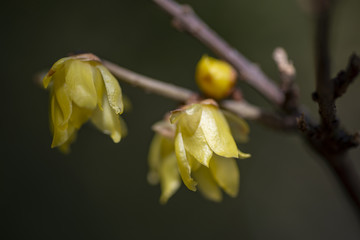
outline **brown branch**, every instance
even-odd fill
[[[334,83],[330,77],[330,68],[329,45],[329,36],[330,14],[330,8],[331,6],[327,0],[317,0],[313,2],[316,4],[317,13],[316,18],[315,47],[316,79],[316,93],[313,95],[319,106],[319,112],[321,119],[322,127],[329,132],[331,132],[339,127],[339,123],[336,114],[336,109],[334,95]]]
[[[299,114],[299,90],[298,86],[294,83],[296,72],[295,68],[292,62],[288,58],[286,51],[282,48],[279,47],[274,50],[273,54],[273,58],[277,65],[280,74],[281,84],[281,90],[284,92],[285,98],[283,105],[283,110],[290,114]]]
[[[154,93],[180,102],[186,102],[193,97],[196,93],[184,88],[141,75],[119,66],[109,61],[102,60],[103,65],[107,67],[112,73],[122,81],[126,82],[136,87],[139,87],[148,92]],[[283,117],[263,110],[256,106],[252,105],[244,100],[239,101],[229,100],[220,101],[220,106],[225,109],[232,112],[240,117],[250,120],[254,120],[274,129],[290,130],[296,130],[297,127],[295,118]]]
[[[334,90],[334,98],[338,98],[342,96],[346,91],[348,87],[354,80],[358,75],[360,71],[360,57],[354,53],[350,57],[348,65],[346,69],[338,73],[337,77],[333,80],[335,85]]]
[[[240,78],[258,91],[269,100],[277,106],[281,106],[284,101],[284,94],[260,69],[256,64],[252,63],[241,54],[237,50],[233,48],[216,33],[205,24],[193,11],[189,6],[183,6],[172,0],[153,0],[156,4],[173,17],[173,23],[176,28],[181,31],[185,31],[192,35],[222,58],[231,64],[238,71]]]

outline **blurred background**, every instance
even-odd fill
[[[329,239],[360,239],[360,223],[354,208],[327,167],[302,141],[298,136],[274,131],[250,122],[251,129],[250,142],[240,147],[254,157],[239,162],[241,174],[240,194],[235,199],[227,197],[219,204],[207,201],[198,193],[191,192],[183,186],[164,206],[159,204],[160,186],[149,186],[146,179],[148,146],[153,136],[151,125],[177,106],[176,102],[154,95],[121,83],[124,93],[132,100],[133,110],[123,115],[130,134],[117,145],[89,124],[82,127],[69,155],[63,155],[56,149],[50,149],[51,137],[48,125],[48,93],[34,83],[34,76],[38,71],[49,69],[55,61],[73,51],[88,51],[139,73],[195,90],[194,69],[202,54],[215,55],[191,37],[171,28],[169,16],[148,0],[76,1],[43,1],[8,1],[2,6],[1,23],[3,34],[1,38],[2,102],[1,127],[0,196],[2,226],[0,239]],[[297,70],[297,82],[301,90],[301,99],[316,117],[317,107],[310,97],[314,88],[313,29],[312,18],[300,7],[299,0],[221,0],[189,0],[180,2],[191,4],[200,17],[248,58],[257,63],[273,80],[278,81],[277,69],[271,57],[274,49],[280,45],[286,49]],[[360,52],[360,1],[356,0],[338,1],[334,14],[331,35],[332,76],[346,66],[348,58],[353,51]],[[353,131],[360,129],[359,93],[360,81],[356,81],[338,104],[338,113],[348,130]],[[248,101],[268,108],[266,101],[242,82],[238,83]],[[360,148],[351,151],[351,157],[360,171]]]

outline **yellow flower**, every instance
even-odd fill
[[[238,191],[239,179],[239,172],[234,158],[247,158],[251,155],[242,152],[238,149],[226,120],[214,101],[206,100],[198,104],[189,105],[179,110],[173,112],[171,116],[171,122],[176,123],[175,150],[179,171],[184,184],[192,191],[196,191],[196,184],[200,190],[208,197],[214,200],[221,200],[221,196],[217,186],[219,186],[227,193],[231,196],[236,196]]]
[[[181,184],[181,180],[177,166],[176,156],[174,150],[174,145],[173,136],[169,135],[165,137],[163,134],[156,133],[151,143],[149,152],[148,161],[149,165],[148,182],[154,186],[160,182],[161,190],[160,203],[165,204],[172,195],[177,191]],[[175,130],[171,124],[167,122],[160,122],[155,125],[163,125],[160,127],[166,127],[170,131],[170,135]]]
[[[234,198],[238,192],[240,174],[236,162],[234,158],[246,158],[251,155],[240,152],[237,148],[226,120],[213,101],[206,100],[198,104],[193,104],[185,107],[172,113],[171,120],[176,123],[176,129],[167,123],[163,122],[156,124],[154,128],[157,132],[151,144],[149,154],[149,162],[150,170],[148,176],[148,181],[152,184],[156,184],[160,181],[162,192],[160,199],[160,203],[166,203],[169,198],[176,192],[180,185],[180,177],[189,189],[194,191],[198,188],[203,195],[209,199],[217,202],[222,200],[222,193],[220,187],[228,194]],[[246,122],[228,113],[225,115],[230,116],[231,124],[238,133],[239,137],[242,141],[246,139],[249,131]]]
[[[229,96],[236,82],[237,75],[235,70],[226,62],[204,55],[198,63],[196,69],[195,77],[197,84],[202,92],[209,97],[219,100]]]
[[[121,89],[118,82],[108,70],[103,66],[98,58],[91,54],[82,54],[74,56],[62,58],[54,64],[43,80],[43,84],[45,88],[50,88],[50,124],[53,135],[53,139],[51,147],[59,147],[63,152],[68,152],[70,144],[75,140],[77,130],[90,119],[95,126],[104,133],[110,135],[113,141],[117,143],[126,133],[126,127],[123,120],[117,115],[123,113],[123,102]]]

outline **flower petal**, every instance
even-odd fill
[[[159,173],[160,173],[161,185],[161,190],[160,203],[165,204],[168,200],[178,189],[181,185],[181,182],[179,174],[177,167],[177,164],[176,155],[173,153],[164,158],[160,166]]]
[[[69,120],[72,113],[72,102],[69,96],[67,91],[67,87],[64,80],[64,75],[63,70],[59,70],[53,77],[54,86],[53,87],[53,94],[55,94],[56,98],[56,100],[62,112],[63,116],[63,121],[62,125],[67,124]]]
[[[249,130],[250,132],[249,127],[246,121],[232,113],[228,111],[222,110],[222,112],[224,115],[229,125],[231,132],[232,135],[237,142],[242,143],[247,142],[248,140]]]
[[[121,114],[123,112],[123,108],[122,93],[121,88],[118,82],[112,74],[102,65],[97,65],[96,67],[98,68],[102,76],[105,86],[107,93],[108,100],[111,106],[117,114]]]
[[[65,63],[66,75],[65,80],[68,87],[70,97],[78,106],[83,108],[94,109],[97,103],[97,95],[94,84],[92,67],[89,63],[78,60],[70,60]]]
[[[210,200],[217,202],[220,202],[222,199],[222,194],[220,189],[211,174],[209,169],[203,166],[201,166],[197,171],[193,172],[194,179],[198,182],[198,187],[203,196]]]
[[[237,196],[239,186],[240,176],[239,170],[237,165],[235,159],[231,158],[226,158],[216,155],[214,155],[210,162],[210,170],[214,178],[221,188],[228,194],[233,197]]]
[[[92,114],[92,110],[87,109],[85,108],[81,108],[75,104],[73,103],[72,109],[72,114],[69,121],[76,129],[78,129],[86,122],[87,122]]]
[[[101,73],[100,72],[96,67],[91,68],[93,69],[94,85],[96,90],[97,96],[97,102],[98,106],[102,111],[102,104],[103,96],[105,88]]]
[[[202,118],[201,116],[200,126],[203,132],[207,142],[211,149],[217,154],[224,157],[233,157],[238,158],[238,150],[235,142],[232,136],[228,125],[225,118],[222,114],[219,109],[214,106],[210,105],[203,105]]]
[[[200,104],[192,104],[191,106],[182,111],[182,113],[177,124],[181,126],[182,129],[182,133],[186,133],[188,135],[193,135],[196,130],[198,129],[200,121],[201,120],[202,108]]]
[[[98,107],[95,111],[91,119],[93,124],[100,130],[104,133],[110,135],[114,142],[117,143],[121,140],[123,134],[126,133],[126,128],[122,122],[121,121],[119,117],[113,110],[110,106],[106,96],[104,96],[103,99],[102,105],[104,110],[100,110]]]
[[[198,128],[194,133],[193,135],[187,135],[185,132],[183,135],[183,140],[185,147],[186,151],[187,151],[198,161],[202,164],[207,167],[209,166],[209,162],[213,154],[213,152],[210,148],[206,140],[203,132],[201,128]],[[178,127],[182,133],[182,127],[178,126]]]
[[[53,75],[64,66],[63,63],[69,59],[69,57],[64,57],[66,58],[62,58],[56,62],[55,63],[51,68],[47,74],[44,78],[43,80],[43,84],[44,88],[47,88],[52,79]]]
[[[192,179],[191,174],[191,169],[188,161],[186,156],[186,152],[181,132],[176,133],[175,142],[175,151],[177,159],[178,166],[180,174],[181,177],[184,183],[187,187],[189,189],[193,191],[196,191],[196,185],[197,183]]]

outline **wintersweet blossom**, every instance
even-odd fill
[[[148,181],[153,184],[157,184],[160,180],[162,191],[160,202],[164,203],[176,192],[180,185],[180,177],[189,189],[194,191],[198,190],[207,198],[214,201],[222,201],[222,189],[230,196],[235,197],[238,193],[240,177],[238,166],[234,158],[247,158],[251,156],[238,150],[226,119],[214,101],[210,100],[206,100],[202,102],[185,106],[179,110],[173,111],[170,119],[175,125],[171,128],[168,124],[161,124],[166,128],[165,135],[161,133],[165,131],[158,131],[154,137],[150,147],[149,158],[150,171],[148,177]],[[233,115],[226,114],[230,117],[231,125],[238,133],[238,139],[245,141],[249,132],[248,126],[245,121],[236,119]],[[173,134],[169,134],[172,128]]]
[[[77,130],[86,122],[90,119],[95,126],[104,133],[110,135],[113,141],[117,143],[126,133],[126,127],[124,122],[118,115],[123,112],[123,107],[122,92],[118,82],[110,72],[102,65],[100,60],[95,56],[91,54],[81,54],[73,56],[62,58],[54,64],[43,80],[44,87],[50,89],[50,124],[53,135],[52,148],[58,147],[65,152],[69,151],[69,147],[76,137]]]

